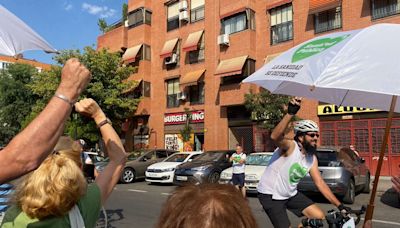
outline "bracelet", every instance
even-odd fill
[[[97,123],[97,128],[100,128],[106,124],[110,124],[112,127],[112,123],[110,119],[106,118],[106,119],[102,121],[98,124]]]
[[[71,107],[74,106],[75,102],[72,101],[64,95],[62,94],[55,94],[54,97],[56,97],[68,103]]]

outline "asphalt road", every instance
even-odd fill
[[[138,227],[143,228],[154,227],[161,211],[163,204],[175,187],[170,185],[151,185],[143,181],[141,181],[131,184],[121,184],[117,185],[106,205],[109,222],[109,227],[127,228]],[[379,228],[400,227],[400,209],[387,205],[393,201],[393,195],[389,192],[384,193],[380,192],[375,202],[375,206],[373,226]],[[255,217],[260,227],[273,227],[260,205],[256,196],[249,196],[248,198]],[[359,194],[356,198],[356,203],[350,206],[354,209],[359,209],[363,204],[366,205],[369,200],[369,194]],[[321,197],[317,196],[310,196],[324,211],[334,208]],[[288,212],[291,221],[293,225],[297,226],[301,219],[297,217],[290,212]],[[383,203],[383,201],[388,203]]]

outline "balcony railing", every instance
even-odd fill
[[[382,18],[398,14],[400,14],[400,4],[398,4],[397,0],[383,1],[375,0],[373,1],[372,2],[372,18],[373,20]]]

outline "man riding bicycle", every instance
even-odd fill
[[[301,193],[297,191],[297,186],[300,180],[309,173],[318,189],[327,200],[339,208],[340,211],[348,211],[351,209],[344,206],[335,196],[321,177],[318,167],[318,161],[315,155],[317,143],[319,129],[317,124],[310,120],[302,120],[294,123],[294,140],[290,139],[284,138],[284,133],[287,128],[290,121],[300,108],[301,98],[295,97],[289,103],[288,108],[288,112],[274,129],[271,134],[271,138],[278,147],[275,151],[269,163],[262,176],[258,186],[258,198],[274,227],[290,227],[290,222],[286,210],[288,209],[299,217],[304,215],[309,218],[314,218],[323,219],[325,216],[322,210],[311,200]]]

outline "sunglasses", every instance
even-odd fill
[[[319,134],[317,133],[307,133],[307,135],[313,138],[315,137],[319,138]]]

